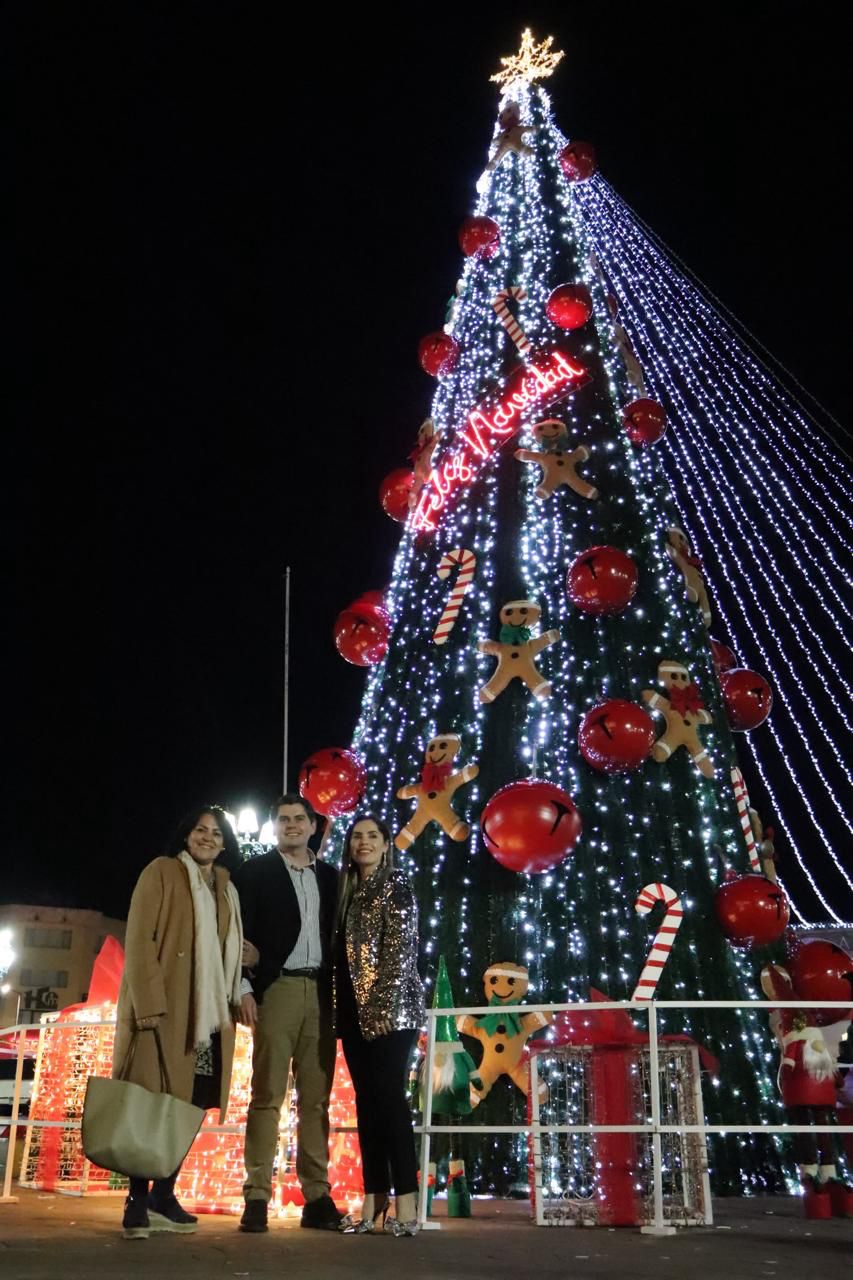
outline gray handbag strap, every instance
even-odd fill
[[[171,1087],[160,1035],[159,1026],[141,1029],[137,1029],[134,1033],[123,1065],[117,1079],[126,1080],[131,1070],[139,1037],[147,1031],[153,1031],[157,1050],[160,1074],[161,1091],[171,1095]]]

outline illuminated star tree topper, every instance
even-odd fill
[[[549,36],[540,45],[535,44],[531,31],[528,27],[522,34],[520,50],[517,54],[500,59],[503,69],[490,78],[490,82],[498,82],[506,91],[519,84],[532,84],[535,80],[549,77],[565,55],[563,51],[551,52],[554,36]]]

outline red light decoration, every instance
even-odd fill
[[[379,489],[379,498],[383,509],[388,516],[399,523],[406,523],[410,515],[408,501],[414,480],[413,471],[409,468],[399,468],[388,474],[383,480]]]
[[[375,665],[382,661],[387,651],[390,629],[390,619],[383,609],[358,601],[339,614],[334,624],[334,640],[339,653],[347,661],[353,665],[364,667]]]
[[[638,582],[638,572],[636,564],[630,556],[614,546],[603,545],[591,547],[577,557],[570,567],[567,576],[567,593],[571,602],[583,612],[598,616],[606,616],[622,612],[634,597]]]
[[[734,946],[748,948],[770,944],[782,937],[790,919],[790,909],[787,897],[778,885],[761,875],[747,874],[736,876],[732,874],[716,892],[714,903],[716,919],[722,932]]]
[[[583,718],[578,735],[578,744],[582,757],[591,767],[608,774],[623,773],[639,767],[649,756],[656,738],[655,728],[651,718],[640,705],[626,700],[608,699],[591,708]]]
[[[728,671],[736,666],[737,659],[732,649],[723,643],[718,641],[710,637],[710,644],[713,664],[718,676],[723,672]]]
[[[546,303],[546,313],[549,320],[562,329],[573,330],[580,328],[589,321],[592,311],[592,300],[588,288],[582,284],[565,284],[553,289]]]
[[[366,787],[366,773],[360,760],[351,752],[342,748],[327,748],[316,752],[303,763],[299,773],[299,791],[301,796],[308,800],[317,813],[331,817],[338,817],[354,811],[360,801]]]
[[[644,398],[633,401],[623,409],[623,423],[628,437],[632,443],[641,447],[648,447],[662,438],[666,431],[666,413],[662,406],[654,400]]]
[[[569,143],[560,152],[559,161],[564,174],[569,181],[584,181],[591,177],[597,168],[596,154],[593,145],[589,142],[577,140]]]
[[[571,852],[581,834],[582,821],[571,797],[556,785],[543,780],[529,779],[508,784],[495,793],[484,808],[481,818],[481,827],[487,848],[497,862],[509,870],[520,873],[540,873],[553,869]]]
[[[584,367],[559,349],[537,355],[536,362],[524,367],[512,378],[496,403],[477,408],[468,415],[466,427],[456,432],[461,444],[452,452],[444,456],[439,466],[432,469],[413,514],[413,528],[432,532],[437,526],[436,521],[452,493],[460,486],[471,485],[481,466],[520,430],[520,414],[526,410],[544,411],[589,382],[589,375]]]
[[[744,668],[736,668],[720,673],[719,680],[728,721],[732,731],[751,731],[763,723],[770,714],[773,699],[771,689],[764,676]]]
[[[452,371],[458,359],[460,348],[457,342],[448,334],[443,331],[437,331],[423,337],[418,348],[418,356],[421,366],[427,374],[437,377],[444,375]]]
[[[476,257],[488,261],[496,255],[500,247],[500,227],[493,219],[483,216],[471,216],[464,221],[459,230],[459,242],[461,250],[466,257]]]

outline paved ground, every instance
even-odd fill
[[[0,1277],[4,1280],[163,1280],[259,1280],[264,1277],[293,1280],[341,1280],[352,1277],[458,1280],[569,1276],[576,1280],[617,1277],[626,1280],[748,1280],[795,1275],[797,1280],[838,1280],[853,1275],[853,1221],[803,1222],[798,1200],[717,1201],[715,1228],[693,1228],[664,1239],[648,1238],[633,1230],[537,1229],[530,1222],[527,1204],[516,1202],[476,1202],[471,1221],[442,1221],[442,1229],[406,1239],[339,1236],[276,1223],[267,1235],[248,1237],[237,1232],[236,1218],[203,1217],[197,1234],[190,1236],[154,1236],[145,1241],[124,1242],[118,1230],[122,1202],[117,1199],[80,1199],[19,1190],[19,1204],[0,1206]]]

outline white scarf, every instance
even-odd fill
[[[194,919],[193,989],[194,1027],[194,1044],[196,1048],[209,1044],[213,1033],[231,1022],[231,1007],[239,1005],[240,996],[243,935],[238,895],[230,881],[226,884],[225,893],[230,909],[230,918],[224,946],[224,952],[220,952],[217,922],[216,903],[198,865],[185,850],[177,856],[187,870],[192,896]]]

